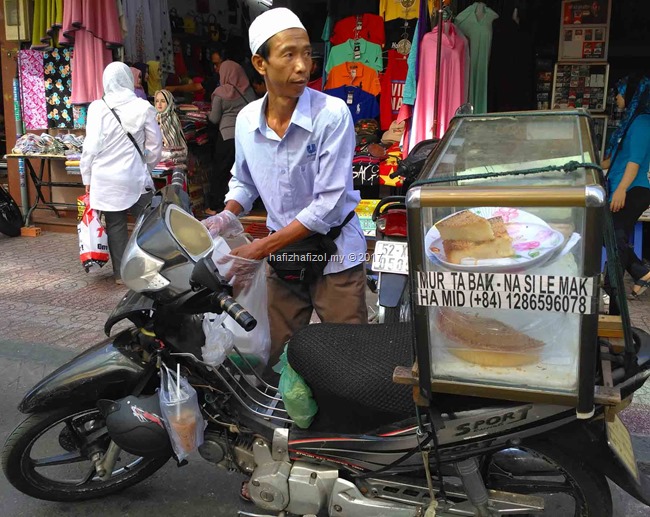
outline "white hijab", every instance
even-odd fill
[[[104,68],[103,77],[103,84],[104,94],[103,98],[110,108],[115,108],[128,103],[134,103],[126,109],[120,109],[118,115],[125,130],[132,134],[142,129],[145,122],[147,113],[152,106],[148,102],[138,98],[134,92],[134,80],[132,72],[127,65],[121,62],[112,62]]]

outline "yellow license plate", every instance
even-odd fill
[[[625,426],[618,416],[616,416],[614,422],[606,422],[607,439],[609,447],[621,461],[638,482],[639,480],[639,474],[630,434]]]

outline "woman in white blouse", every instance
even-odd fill
[[[159,160],[162,152],[162,136],[155,117],[157,113],[150,103],[137,97],[134,91],[134,77],[128,66],[120,62],[113,62],[106,67],[103,74],[104,97],[91,103],[88,110],[86,132],[80,166],[83,182],[90,195],[91,208],[104,212],[110,252],[116,283],[122,284],[120,273],[121,259],[128,241],[127,216],[129,210],[136,218],[150,201],[154,190],[150,172]]]

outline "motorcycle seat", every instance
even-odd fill
[[[360,433],[415,416],[412,387],[393,383],[392,378],[394,367],[412,365],[414,360],[412,349],[412,332],[410,323],[368,325],[336,324],[321,323],[308,326],[295,333],[289,342],[288,351],[288,362],[304,379],[311,389],[319,410],[310,430],[349,433]]]

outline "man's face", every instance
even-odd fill
[[[211,54],[211,60],[214,72],[215,73],[219,73],[219,71],[222,61],[223,61],[220,54],[216,52],[215,52]]]
[[[270,49],[268,61],[259,60],[259,67],[258,72],[265,76],[268,90],[276,95],[294,98],[299,97],[303,92],[309,80],[312,63],[311,55],[312,49],[306,30],[297,28],[284,30],[272,37],[269,42]]]

